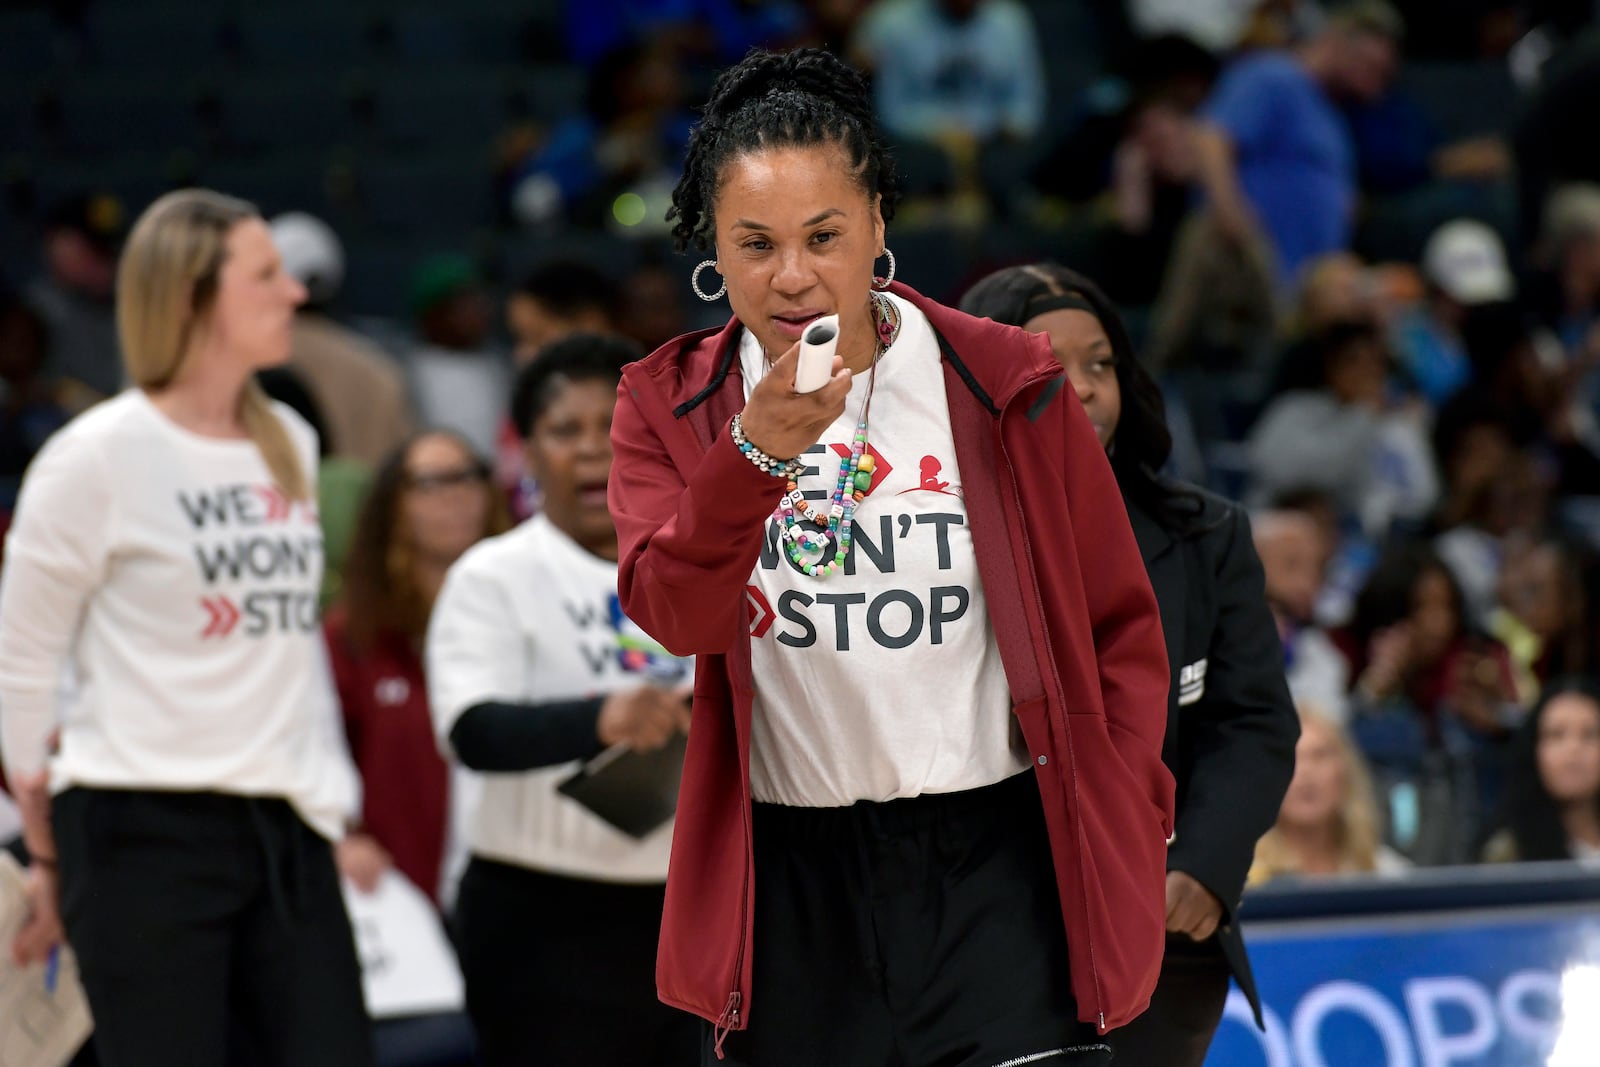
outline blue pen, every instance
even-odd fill
[[[58,943],[51,948],[47,958],[44,978],[46,991],[51,994],[55,992],[59,968],[60,946]]]

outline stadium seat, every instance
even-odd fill
[[[235,149],[250,152],[305,146],[329,146],[352,142],[363,129],[353,109],[350,90],[334,78],[287,79],[272,76],[253,79],[234,79],[223,85],[220,95],[223,140]]]
[[[1502,133],[1510,129],[1519,105],[1517,90],[1506,65],[1486,62],[1414,61],[1403,65],[1400,86],[1410,93],[1424,113],[1436,126],[1446,142],[1483,134]]]
[[[1496,229],[1504,240],[1511,240],[1515,227],[1515,197],[1510,186],[1452,182],[1435,182],[1412,191],[1372,202],[1358,221],[1354,239],[1354,250],[1370,261],[1417,261],[1428,238],[1437,227],[1453,219],[1464,217],[1478,219]]]
[[[0,10],[0,40],[3,44],[4,57],[0,64],[0,96],[10,104],[17,94],[31,88],[57,64],[62,44],[61,33],[47,10],[24,8],[19,10]]]
[[[222,16],[199,5],[179,9],[128,4],[91,5],[85,17],[85,47],[91,64],[106,73],[159,75],[165,72],[178,72],[189,78],[199,71],[220,68],[225,60]]]
[[[525,19],[513,13],[484,13],[453,7],[449,11],[430,8],[409,9],[395,13],[388,20],[392,54],[397,60],[460,64],[495,64],[516,62],[523,58]]]
[[[600,232],[568,230],[515,235],[501,241],[495,261],[495,271],[507,287],[514,286],[534,267],[548,262],[574,260],[590,264],[615,279],[623,279],[641,265],[645,248],[639,241]],[[685,261],[682,272],[686,283],[693,264]]]
[[[584,110],[588,75],[579,67],[562,63],[527,65],[517,70],[512,79],[514,93],[512,107],[515,113],[547,123],[554,124]]]
[[[118,153],[146,151],[167,152],[179,149],[201,150],[209,135],[197,104],[197,88],[157,83],[136,75],[124,74],[110,77],[81,77],[68,80],[59,91],[61,142],[66,151],[81,158],[114,159]]]
[[[1046,137],[1064,132],[1071,115],[1071,105],[1103,71],[1105,59],[1099,24],[1091,4],[1077,0],[1036,0],[1029,4],[1041,50],[1048,89],[1048,101],[1041,136]]]
[[[441,251],[459,247],[459,243],[437,244],[412,238],[376,239],[368,236],[352,241],[346,236],[347,258],[346,276],[339,303],[343,310],[356,316],[385,316],[408,330],[412,319],[408,304],[412,275],[419,264]]]
[[[471,157],[432,153],[420,158],[379,160],[363,159],[357,174],[357,202],[362,220],[378,232],[387,235],[456,233],[462,235],[491,221],[491,179],[487,169]]]
[[[130,219],[163,193],[192,181],[195,173],[182,155],[145,152],[121,154],[112,159],[77,162],[52,161],[36,167],[29,178],[39,205],[45,209],[66,197],[90,191],[105,191],[115,194],[122,202]]]
[[[468,65],[432,68],[421,72],[400,65],[374,79],[377,137],[388,149],[417,150],[430,147],[468,152],[474,159],[462,164],[475,167],[494,137],[507,126],[507,101],[512,91],[512,76],[503,69]]]
[[[251,201],[268,216],[287,210],[302,210],[326,218],[333,214],[337,201],[333,194],[334,164],[325,152],[307,150],[273,155],[210,161],[201,169],[201,178],[205,185]]]
[[[229,31],[242,60],[263,69],[320,69],[347,67],[370,61],[374,57],[377,18],[369,12],[330,4],[300,11],[255,11],[239,15],[229,22]]]
[[[896,278],[935,300],[950,300],[959,295],[957,291],[967,279],[971,242],[968,234],[956,228],[943,226],[890,229],[888,243],[896,258]],[[886,262],[880,261],[876,270],[882,271]]]

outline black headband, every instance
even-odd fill
[[[1094,316],[1098,320],[1100,316],[1099,310],[1083,296],[1074,292],[1066,293],[1046,293],[1032,298],[1026,303],[1023,318],[1024,323],[1038,316],[1049,312],[1061,310],[1076,310],[1086,312]]]

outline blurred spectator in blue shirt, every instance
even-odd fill
[[[1318,256],[1348,247],[1357,195],[1355,154],[1350,132],[1336,104],[1341,99],[1373,100],[1384,92],[1397,70],[1402,26],[1398,14],[1386,3],[1364,0],[1334,13],[1323,31],[1295,52],[1257,52],[1236,61],[1224,74],[1206,109],[1207,122],[1199,135],[1202,180],[1218,223],[1230,239],[1243,242],[1259,229],[1275,253],[1280,291],[1289,291],[1302,265]]]

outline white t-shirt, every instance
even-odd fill
[[[691,662],[673,657],[622,615],[616,590],[617,565],[586,551],[541,514],[473,547],[451,568],[431,616],[426,657],[430,702],[442,748],[449,753],[448,735],[464,711],[488,702],[533,704],[589,698],[652,683],[674,688],[691,681]],[[579,766],[570,762],[520,773],[484,773],[469,834],[470,851],[485,858],[570,876],[615,882],[658,883],[665,880],[671,836],[670,822],[641,840],[622,833],[555,788]]]
[[[21,836],[23,830],[20,811],[8,794],[0,791],[0,843],[9,842]]]
[[[1321,628],[1307,625],[1296,632],[1293,643],[1291,660],[1286,669],[1286,679],[1292,700],[1297,707],[1308,703],[1340,726],[1347,724],[1349,717],[1349,668],[1347,660]]]
[[[1127,9],[1132,20],[1142,36],[1149,37],[1172,33],[1182,34],[1215,52],[1229,52],[1238,44],[1255,10],[1261,6],[1260,0],[1130,0]]]
[[[825,580],[809,577],[791,565],[775,516],[748,590],[755,688],[751,773],[755,799],[794,806],[828,807],[977,788],[1005,779],[1028,766],[980,579],[957,465],[937,339],[926,317],[907,302],[891,296],[902,317],[900,337],[878,362],[867,442],[876,464],[871,489],[856,510],[850,561]],[[812,507],[825,512],[860,417],[871,375],[859,374],[843,414],[806,456],[811,465],[798,481]],[[754,336],[746,330],[740,347],[747,391],[767,372],[766,358]]]
[[[1381,877],[1388,878],[1405,877],[1414,867],[1413,862],[1394,849],[1386,845],[1380,844],[1375,852],[1373,872]]]
[[[289,502],[277,489],[254,442],[204,437],[186,430],[160,412],[141,390],[129,390],[80,416],[48,442],[27,475],[6,549],[0,596],[0,741],[10,771],[33,771],[46,763],[51,732],[60,724],[60,752],[50,761],[53,790],[71,786],[212,791],[287,798],[313,828],[333,839],[357,805],[358,783],[345,746],[317,614],[324,548],[314,503]],[[274,405],[296,445],[304,471],[315,476],[316,434],[287,407]]]

